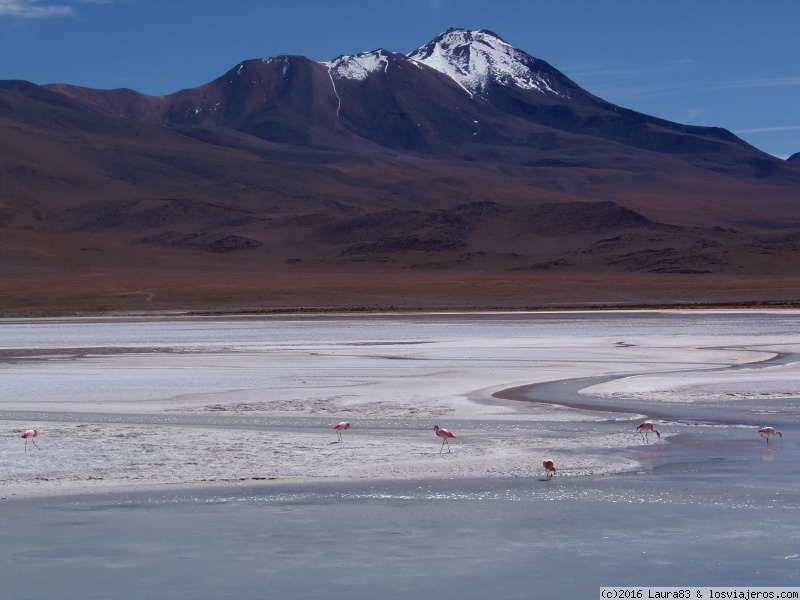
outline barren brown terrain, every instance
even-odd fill
[[[508,270],[509,260],[482,256],[465,265],[443,268],[413,268],[407,258],[406,264],[352,263],[329,266],[261,257],[242,260],[241,254],[211,254],[172,249],[144,247],[124,248],[115,239],[54,233],[45,237],[31,230],[6,232],[2,244],[3,255],[25,256],[11,270],[7,262],[0,283],[0,315],[5,316],[38,316],[135,313],[322,310],[452,309],[503,309],[577,307],[595,308],[701,304],[782,306],[800,304],[800,278],[795,251],[776,255],[742,252],[726,259],[749,266],[728,272],[664,273],[555,266],[520,270]]]
[[[149,97],[131,90],[93,90],[66,85],[40,86],[18,81],[0,81],[0,315],[43,315],[121,312],[524,308],[763,303],[796,305],[800,300],[800,162],[767,156],[721,128],[683,126],[617,107],[588,94],[550,66],[529,57],[531,68],[543,68],[560,96],[495,84],[470,97],[456,83],[404,56],[387,53],[386,68],[362,80],[333,80],[327,66],[297,56],[245,62],[210,84],[164,97]]]

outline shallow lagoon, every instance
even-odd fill
[[[559,475],[547,482],[538,470],[519,477],[386,481],[342,481],[306,484],[274,483],[214,489],[139,491],[4,501],[0,505],[3,543],[0,547],[0,580],[7,598],[222,598],[231,597],[350,598],[451,596],[465,598],[596,598],[601,586],[800,586],[800,458],[797,397],[691,403],[608,398],[577,393],[590,382],[567,381],[522,389],[528,400],[596,409],[601,418],[549,422],[548,436],[598,435],[620,427],[620,414],[658,414],[664,441],[627,448],[596,449],[608,462],[625,456],[641,466],[625,475]],[[250,352],[265,344],[295,343],[299,334],[310,344],[447,340],[537,336],[616,336],[622,341],[667,334],[676,338],[675,348],[724,337],[746,346],[787,347],[783,362],[791,362],[796,343],[797,312],[753,312],[741,313],[662,313],[420,317],[376,319],[265,320],[177,321],[169,328],[145,320],[121,323],[98,320],[94,329],[72,321],[4,323],[4,348],[53,349],[74,356],[76,348],[114,348],[115,354],[142,350],[190,353],[208,349]],[[79,381],[63,386],[63,379],[48,377],[34,384],[26,375],[27,363],[13,364],[4,394],[29,394],[34,403],[44,389],[67,397],[87,392]],[[140,386],[121,386],[134,402],[141,394],[173,394],[204,390],[205,380],[192,380],[165,391],[159,385],[168,374],[156,368],[126,373],[130,377],[154,376]],[[101,402],[118,381],[119,373],[97,368],[98,381],[89,391]],[[536,348],[544,361],[575,360],[603,364],[603,357],[593,353],[559,358],[560,348]],[[752,431],[768,414],[785,435],[767,444]],[[300,415],[271,421],[270,428],[311,427],[322,424]],[[236,374],[222,368],[208,379],[222,391],[237,383]],[[462,428],[527,427],[530,422],[456,422]],[[259,374],[255,367],[244,372],[266,388],[282,373]],[[397,426],[397,420],[365,419],[361,426],[379,429]],[[18,411],[5,411],[3,419],[23,418]],[[655,372],[663,365],[650,364],[638,371]],[[669,364],[670,371],[682,368],[678,357]],[[68,372],[83,368],[80,356]],[[513,351],[501,359],[514,361]]]
[[[134,494],[7,503],[3,505],[3,538],[19,542],[2,545],[0,560],[5,598],[231,598],[235,597],[340,598],[401,598],[438,596],[437,588],[460,598],[596,598],[601,585],[686,586],[800,586],[800,495],[795,487],[764,487],[737,472],[700,477],[690,465],[679,472],[674,468],[644,476],[612,476],[593,481],[582,478],[378,483],[354,486],[254,487],[231,494],[218,491]],[[796,466],[785,475],[798,476]]]

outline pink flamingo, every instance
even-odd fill
[[[552,476],[556,473],[556,468],[553,460],[543,460],[543,464],[547,478],[552,480]]]
[[[25,439],[25,452],[27,452],[27,446],[28,438],[32,442],[37,449],[40,449],[33,438],[35,438],[38,434],[37,429],[28,429],[22,433],[21,437]]]
[[[333,426],[333,428],[337,433],[339,441],[341,442],[343,441],[342,436],[342,431],[346,430],[350,428],[350,422],[341,422]]]
[[[648,434],[649,430],[655,432],[658,438],[660,438],[660,433],[654,427],[653,423],[650,421],[646,421],[637,426],[637,428],[641,435],[643,430],[644,433],[642,437],[645,442],[646,440],[649,444]]]
[[[437,425],[434,425],[435,434],[439,437],[443,439],[442,446],[440,449],[440,453],[441,453],[446,442],[448,449],[448,453],[450,453],[449,443],[448,438],[453,438],[457,437],[447,429],[441,428]]]
[[[772,435],[776,435],[782,438],[782,432],[776,431],[773,427],[770,426],[759,429],[761,436],[765,438],[768,445],[769,441],[769,437],[768,436]]]

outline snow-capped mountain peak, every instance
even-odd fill
[[[373,73],[380,70],[386,71],[388,67],[388,53],[384,50],[380,49],[374,51],[361,53],[354,55],[347,55],[341,56],[331,61],[322,63],[327,67],[332,78],[337,79],[363,80]]]
[[[472,95],[481,94],[491,82],[503,85],[513,85],[526,90],[534,90],[550,95],[563,97],[565,93],[559,87],[548,75],[549,65],[512,46],[489,30],[472,31],[452,28],[429,43],[408,55],[412,59],[448,75]],[[539,65],[545,66],[545,70],[537,69]]]

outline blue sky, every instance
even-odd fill
[[[800,0],[397,0],[330,0],[0,0],[0,79],[23,79],[40,84],[61,82],[103,89],[126,87],[157,96],[208,83],[243,60],[295,53],[317,60],[381,48],[407,54],[449,28],[490,29],[524,51],[553,65],[593,94],[624,107],[682,123],[725,127],[764,151],[783,158],[800,151],[800,50],[798,43]]]

